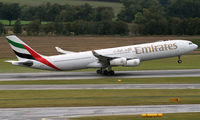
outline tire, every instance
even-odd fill
[[[108,71],[106,70],[104,70],[103,73],[103,75],[108,75]]]
[[[176,61],[180,64],[182,63],[182,60],[180,60]]]
[[[96,72],[97,74],[101,74],[102,73],[101,70],[97,70]]]
[[[115,73],[112,69],[110,72],[109,70],[109,75],[113,76]]]

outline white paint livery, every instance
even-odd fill
[[[179,56],[179,58],[178,62],[181,63],[180,56],[184,54],[192,51],[198,47],[197,45],[192,43],[192,42],[185,40],[175,40],[161,41],[150,43],[120,47],[104,49],[89,51],[81,52],[77,52],[65,51],[60,48],[56,48],[58,52],[62,53],[61,55],[49,56],[44,56],[40,55],[38,59],[37,53],[32,53],[29,49],[33,50],[18,38],[15,36],[7,36],[7,40],[13,41],[17,43],[25,44],[26,50],[21,50],[26,52],[24,52],[24,53],[32,55],[34,59],[24,59],[22,58],[18,60],[20,61],[6,61],[12,63],[15,65],[19,65],[26,66],[39,69],[52,70],[60,70],[62,71],[75,70],[91,68],[99,68],[101,69],[96,72],[102,74],[108,75],[106,74],[114,75],[114,71],[110,70],[112,66],[137,66],[143,61],[157,59],[170,57]],[[20,51],[20,48],[16,48],[13,43],[13,45],[11,45],[12,49],[17,50],[15,51]],[[108,70],[105,69],[108,68]]]

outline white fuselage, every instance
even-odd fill
[[[99,54],[105,56],[121,58],[132,59],[138,59],[141,61],[170,57],[179,56],[192,51],[198,47],[194,44],[189,41],[183,40],[170,40],[168,41],[163,41],[150,43],[135,45],[121,47],[111,48],[106,49],[94,50]],[[84,51],[86,52],[81,52],[66,54],[51,56],[46,56],[45,58],[61,70],[74,70],[90,68],[99,68],[103,66],[99,63],[98,57],[97,59],[93,54],[92,51]],[[36,61],[34,61],[33,68],[45,69],[50,70],[54,70],[54,69],[46,65]]]

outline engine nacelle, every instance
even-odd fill
[[[140,59],[131,59],[133,60],[128,60],[126,65],[125,66],[129,67],[138,66],[140,63]]]
[[[111,66],[125,66],[127,63],[127,59],[125,58],[116,58],[118,59],[111,60],[110,63]]]

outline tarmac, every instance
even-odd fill
[[[68,90],[79,89],[83,90],[90,89],[200,89],[200,84],[79,84],[77,85],[0,85],[0,90]]]
[[[116,75],[112,76],[109,76],[97,75],[95,71],[91,72],[53,72],[35,73],[1,73],[0,76],[0,81],[11,81],[30,80],[67,80],[86,79],[92,79],[111,78],[145,78],[164,77],[200,77],[200,69],[188,69],[186,70],[152,70],[134,71],[116,71]]]
[[[52,120],[66,120],[67,118],[78,117],[90,116],[94,116],[119,115],[133,115],[145,113],[176,113],[195,112],[200,112],[200,104],[185,104],[181,105],[151,105],[131,106],[104,106],[84,107],[58,107],[38,108],[12,108],[0,109],[0,119],[3,120]]]
[[[173,113],[196,112],[200,112],[200,104],[180,104],[176,105],[154,105],[132,106],[104,106],[82,107],[57,107],[35,108],[0,108],[0,120],[65,120],[72,117],[94,116],[117,115],[132,115],[146,113]],[[188,70],[155,70],[133,71],[117,71],[115,76],[104,76],[98,75],[94,72],[55,72],[33,73],[0,73],[0,81],[10,81],[33,80],[62,80],[90,79],[113,78],[143,78],[166,77],[200,77],[200,69],[192,69]],[[70,85],[0,85],[0,90],[45,90],[76,89],[200,89],[200,84],[122,84],[92,84]]]

